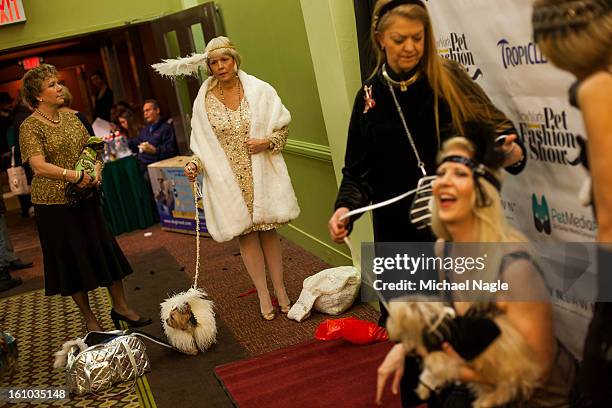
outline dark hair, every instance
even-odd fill
[[[37,98],[42,91],[43,82],[47,79],[59,75],[56,69],[53,65],[47,64],[42,64],[37,67],[30,70],[22,77],[22,95],[25,102],[33,108],[37,107],[39,103]]]
[[[157,101],[158,100],[152,99],[146,99],[143,104],[143,106],[148,103],[152,104],[155,109],[160,109],[159,105]]]
[[[131,110],[126,110],[119,115],[119,118],[124,118],[128,122],[127,137],[130,138],[134,137],[138,135],[143,126],[140,115],[135,115]]]

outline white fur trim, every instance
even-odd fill
[[[74,348],[78,348],[79,352],[81,352],[88,348],[87,344],[82,339],[78,338],[73,340],[68,341],[63,344],[62,349],[54,354],[55,358],[53,367],[57,369],[58,368],[63,368],[66,366],[68,354],[72,352]]]
[[[208,78],[201,87],[193,106],[192,128],[190,148],[201,160],[204,168],[202,188],[207,227],[214,240],[218,242],[228,241],[239,235],[255,223],[285,223],[298,217],[300,211],[284,159],[280,153],[274,154],[268,150],[251,156],[252,162],[254,192],[253,215],[251,219],[240,189],[224,151],[212,129],[207,114],[205,102],[206,94],[212,78]],[[242,83],[251,114],[250,138],[261,139],[269,137],[273,132],[288,125],[291,120],[290,113],[283,105],[274,88],[265,82],[243,72],[239,71],[238,75]]]
[[[171,344],[178,349],[189,354],[195,354],[199,350],[204,351],[215,343],[217,332],[213,302],[204,298],[206,295],[205,290],[190,288],[188,291],[179,293],[165,300],[161,305],[160,316],[164,331]],[[167,326],[166,320],[174,309],[188,303],[197,322],[193,337],[190,333]]]

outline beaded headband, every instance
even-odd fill
[[[399,6],[409,4],[417,5],[425,9],[426,9],[425,4],[420,0],[391,0],[390,2],[381,7],[377,15],[373,19],[372,24],[376,29],[379,22],[386,13]]]
[[[490,183],[499,191],[501,191],[501,184],[499,180],[495,177],[487,167],[480,163],[478,163],[473,160],[463,156],[453,155],[445,157],[439,164],[440,165],[446,162],[452,162],[462,164],[470,168],[473,173],[475,178],[482,177]]]
[[[594,19],[606,15],[612,11],[612,0],[579,0],[563,3],[538,7],[534,7],[532,18],[532,22],[534,34],[534,39],[537,41],[549,35],[563,33],[567,30],[580,28],[584,26]]]
[[[218,50],[223,49],[236,49],[235,46],[231,45],[221,45],[206,51],[206,53],[207,57],[211,53]]]

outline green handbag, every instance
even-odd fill
[[[85,146],[75,165],[75,170],[87,173],[92,179],[96,177],[96,162],[101,160],[103,150],[105,143],[101,138],[92,136],[89,137]],[[66,197],[68,202],[68,206],[75,208],[78,207],[81,202],[94,196],[96,189],[92,187],[80,188],[74,183],[69,183],[66,188]]]

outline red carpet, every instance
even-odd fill
[[[214,371],[235,403],[239,408],[274,407],[308,408],[317,407],[375,407],[376,377],[376,370],[391,346],[388,342],[364,346],[355,345],[341,340],[328,342],[312,340],[294,346],[275,351],[250,359],[219,366]],[[399,396],[393,396],[388,389],[382,407],[401,407]]]

